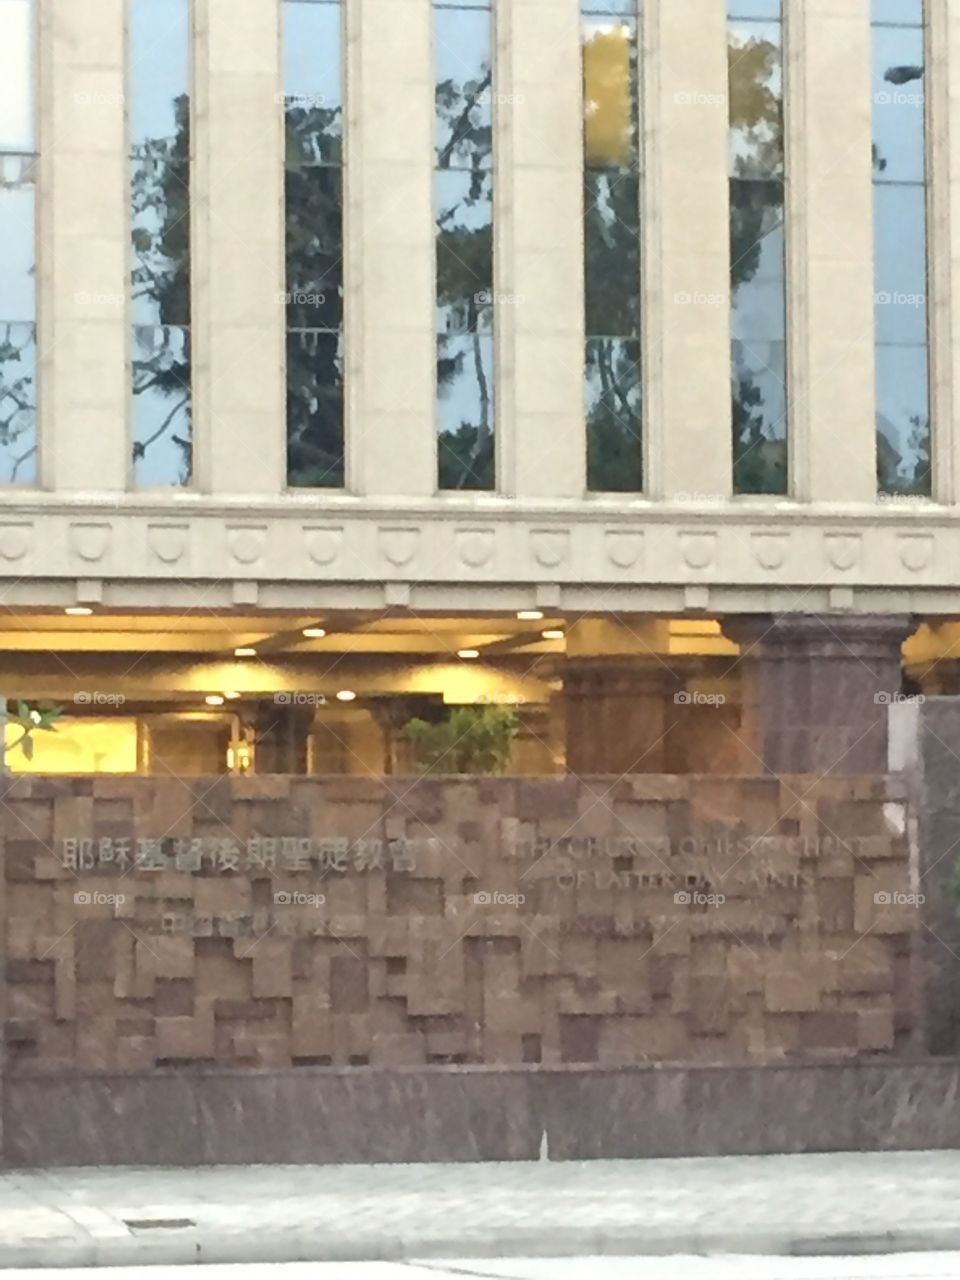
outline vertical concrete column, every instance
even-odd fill
[[[42,486],[62,491],[120,491],[126,487],[129,462],[127,340],[129,166],[126,159],[124,103],[125,14],[123,0],[41,0],[38,48],[39,110],[38,302],[39,306],[39,469]]]
[[[283,117],[280,48],[281,0],[238,6],[230,0],[195,0],[196,36],[194,70],[194,163],[191,179],[194,441],[197,486],[203,491],[226,494],[278,494],[285,486],[284,290]]]
[[[797,498],[828,502],[873,502],[876,496],[875,421],[871,41],[869,0],[785,0],[786,213],[788,300],[788,398],[792,491]]]
[[[655,658],[625,657],[570,660],[564,668],[564,696],[566,704],[566,768],[576,775],[664,772],[669,732],[676,719],[674,696],[682,687],[671,667]]]
[[[509,494],[532,499],[579,498],[585,489],[586,443],[583,403],[584,326],[582,65],[579,0],[511,0],[496,7],[498,62],[495,80],[495,272],[496,292],[499,489]]]
[[[645,261],[644,372],[648,450],[648,486],[653,496],[669,498],[694,494],[729,496],[732,490],[730,295],[728,172],[727,24],[726,5],[712,0],[671,0],[667,3],[645,4],[646,49],[644,76],[646,154],[642,192]]]
[[[897,615],[842,617],[797,614],[732,618],[723,622],[724,631],[741,646],[742,736],[746,753],[758,772],[783,773],[848,774],[885,772],[887,759],[887,708],[901,688],[901,647],[912,628],[909,618]]]
[[[435,301],[435,221],[433,211],[434,122],[433,15],[431,0],[348,0],[348,31],[345,254],[347,349],[347,435],[348,487],[364,496],[431,496],[437,488],[435,405],[436,366]]]

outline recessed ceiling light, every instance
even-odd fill
[[[309,627],[302,630],[302,635],[307,638],[321,638],[325,637],[327,633],[325,629],[318,627]]]
[[[476,649],[465,648],[457,651],[457,656],[462,659],[475,659],[479,657],[479,651]]]
[[[240,691],[226,691],[223,696],[228,700],[233,700],[241,697]]]
[[[528,620],[532,621],[541,620],[544,615],[542,611],[536,610],[521,610],[517,612],[517,620]]]
[[[356,692],[346,689],[344,689],[337,692],[336,697],[339,701],[348,702],[355,700],[357,696]]]
[[[256,656],[256,650],[251,647],[239,647],[234,649],[234,655],[237,657],[249,657]]]
[[[223,695],[216,694],[206,695],[204,700],[207,705],[214,706],[219,706],[224,704],[225,699]]]
[[[541,634],[543,639],[548,640],[562,640],[564,637],[564,631],[557,629],[545,629]]]
[[[73,616],[88,616],[93,613],[93,609],[85,606],[72,606],[70,607],[66,607],[64,611],[66,615]]]

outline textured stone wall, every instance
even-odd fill
[[[0,823],[5,845],[6,1061],[14,1075],[59,1071],[97,1072],[190,1063],[242,1067],[456,1064],[707,1062],[769,1061],[905,1051],[915,1031],[911,953],[920,915],[912,899],[907,815],[897,778],[735,778],[651,776],[616,779],[261,778],[237,779],[3,779]]]

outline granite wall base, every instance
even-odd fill
[[[698,1067],[520,1068],[305,1069],[278,1072],[161,1070],[148,1073],[11,1076],[5,1084],[6,1164],[11,1167],[93,1164],[322,1163],[502,1160],[537,1160],[545,1140],[550,1159],[620,1158],[960,1147],[960,1060],[953,1058],[909,1062],[855,1061],[832,1064]]]

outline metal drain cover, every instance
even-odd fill
[[[132,1230],[181,1229],[195,1227],[196,1223],[192,1220],[184,1218],[174,1218],[168,1219],[156,1218],[154,1219],[124,1219],[125,1225]]]

